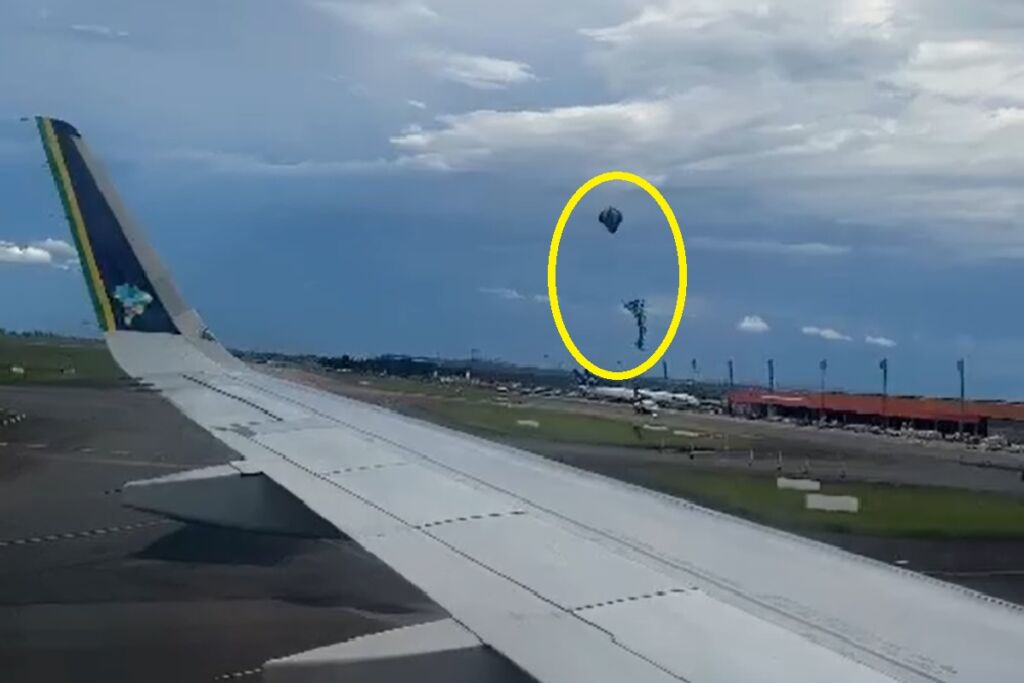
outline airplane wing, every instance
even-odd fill
[[[58,119],[38,118],[38,128],[71,228],[91,298],[111,353],[127,374],[152,387],[192,420],[239,453],[233,463],[130,484],[124,489],[126,503],[172,517],[266,531],[347,536],[400,573],[451,614],[445,621],[392,631],[269,662],[263,673],[270,680],[459,680],[473,669],[473,680],[488,680],[492,660],[510,663],[542,683],[659,683],[956,681],[976,683],[1020,680],[1024,648],[1024,614],[1019,607],[894,567],[516,450],[253,371],[226,352],[183,299],[74,128]]]

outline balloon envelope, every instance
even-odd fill
[[[623,219],[622,213],[614,207],[609,206],[600,212],[598,219],[607,229],[610,233],[614,234],[618,228]]]

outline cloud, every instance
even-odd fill
[[[520,300],[525,298],[521,293],[514,289],[503,287],[481,287],[477,289],[481,293],[507,300]]]
[[[737,325],[737,330],[745,333],[758,334],[768,332],[770,328],[763,318],[758,315],[747,315]]]
[[[864,339],[865,343],[879,346],[889,348],[897,346],[897,341],[881,336],[875,336],[867,335]]]
[[[65,260],[72,259],[77,259],[77,254],[75,248],[65,241],[51,238],[46,238],[45,240],[34,242],[30,246],[46,251],[51,254],[52,258]]]
[[[589,89],[585,98],[566,93],[557,107],[541,101],[504,110],[481,108],[440,117],[423,131],[390,138],[398,153],[438,170],[543,169],[545,176],[570,177],[620,164],[623,158],[642,160],[641,174],[665,176],[666,190],[714,185],[754,193],[763,203],[763,214],[824,218],[887,230],[897,227],[949,247],[976,244],[987,254],[998,255],[1010,247],[1024,250],[1024,232],[1018,225],[1024,205],[1014,181],[1024,173],[1024,46],[1006,26],[1024,26],[1019,17],[990,2],[974,17],[950,14],[947,4],[874,0],[815,3],[799,0],[753,3],[743,0],[656,0],[616,21],[593,19],[594,25],[582,31],[586,64],[608,87]],[[778,244],[776,253],[811,256],[840,255],[844,246],[822,243]],[[774,248],[753,241],[736,249]]]
[[[200,165],[215,173],[244,175],[281,176],[305,177],[310,176],[322,176],[379,171],[414,164],[401,160],[396,161],[383,159],[367,160],[322,160],[272,161],[248,154],[205,150],[178,150],[164,153],[158,157],[161,161],[190,163]]]
[[[545,304],[549,303],[549,299],[548,295],[544,294],[534,294],[531,298],[536,302]]]
[[[814,242],[790,243],[756,240],[732,240],[712,238],[692,238],[687,244],[702,249],[717,251],[753,253],[758,254],[821,257],[838,256],[848,254],[851,250],[849,246]]]
[[[426,4],[411,0],[313,0],[309,5],[360,29],[373,33],[399,33],[419,28],[434,23],[440,16]]]
[[[424,102],[414,99],[407,99],[406,102],[408,105],[418,109],[424,109],[428,106]]]
[[[529,65],[523,62],[455,52],[425,52],[420,55],[420,60],[431,67],[437,76],[472,88],[487,90],[505,89],[511,86],[537,80]]]
[[[8,241],[0,241],[0,263],[5,263],[31,265],[46,265],[65,270],[69,269],[77,261],[75,249],[65,241],[48,238],[45,240],[22,246]]]
[[[832,328],[821,328],[813,326],[805,326],[800,329],[803,334],[811,336],[816,336],[829,341],[852,341],[852,337],[844,334]]]
[[[125,31],[111,28],[107,26],[95,24],[74,24],[69,27],[71,31],[89,36],[110,39],[119,39],[128,37],[129,33]]]

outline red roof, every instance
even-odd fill
[[[816,410],[822,407],[829,411],[869,415],[883,415],[915,419],[956,421],[961,419],[961,408],[959,399],[916,397],[870,395],[828,392],[823,395],[816,392],[769,391],[758,389],[740,389],[730,393],[732,404],[769,405],[784,407],[804,407]],[[967,400],[963,407],[963,420],[974,422],[986,418],[1024,421],[1024,403],[1012,403]]]

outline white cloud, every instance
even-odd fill
[[[238,153],[203,150],[178,150],[161,154],[160,160],[170,162],[181,162],[200,165],[215,173],[291,177],[322,176],[379,171],[414,164],[406,160],[391,161],[383,159],[369,160],[322,160],[272,161],[251,155]]]
[[[397,33],[419,28],[432,23],[439,19],[439,15],[427,5],[413,0],[313,0],[310,5],[351,25],[372,33]]]
[[[790,243],[755,240],[732,240],[712,238],[692,238],[687,244],[698,248],[716,251],[741,252],[770,255],[815,256],[836,256],[848,254],[851,250],[849,246],[814,242]]]
[[[504,89],[514,85],[525,83],[536,79],[529,65],[523,62],[455,52],[433,52],[423,52],[419,58],[432,68],[439,77],[474,88],[487,90]]]
[[[535,294],[531,297],[535,302],[547,304],[549,301],[548,295],[544,294]]]
[[[111,28],[107,26],[95,24],[75,24],[70,26],[70,29],[75,32],[103,38],[124,38],[129,36],[128,32]]]
[[[896,341],[886,337],[880,336],[875,336],[867,335],[864,339],[865,343],[888,348],[896,347],[897,343]]]
[[[0,263],[35,265],[46,265],[65,270],[69,268],[77,261],[75,250],[71,245],[64,241],[48,238],[45,240],[22,246],[8,241],[0,241]]]
[[[424,102],[414,99],[407,99],[406,101],[408,105],[421,110],[426,108],[428,106]]]
[[[31,246],[45,251],[51,254],[52,258],[67,260],[77,258],[77,254],[75,249],[72,245],[65,241],[51,238],[47,238],[41,241],[33,242]]]
[[[521,293],[514,289],[505,287],[481,287],[477,289],[481,293],[507,300],[520,300],[525,298]]]
[[[830,3],[796,0],[754,3],[743,0],[654,0],[630,16],[583,30],[588,66],[606,79],[608,89],[576,106],[529,105],[510,110],[480,109],[440,117],[424,130],[391,138],[399,154],[413,163],[442,170],[523,168],[572,177],[632,160],[635,172],[665,176],[664,189],[717,185],[756,193],[766,212],[916,231],[947,247],[981,243],[986,254],[998,255],[1008,247],[1024,249],[1019,180],[1024,171],[1024,45],[1007,26],[1024,26],[1020,16],[987,1],[972,17],[951,14],[945,3],[846,0]],[[776,254],[839,255],[843,247],[822,242],[778,246]]]
[[[747,315],[737,325],[737,330],[745,333],[758,334],[768,332],[770,328],[763,318],[757,315]]]
[[[829,341],[852,341],[852,337],[844,334],[832,328],[821,328],[814,326],[805,326],[800,329],[803,334],[811,336],[816,336]]]

